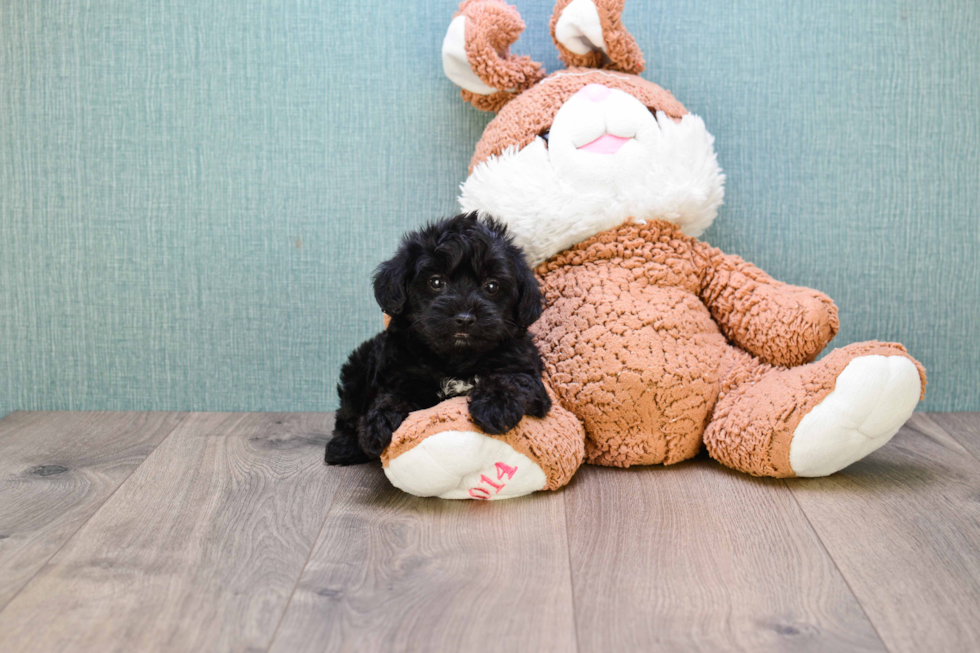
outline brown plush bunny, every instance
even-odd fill
[[[822,292],[781,283],[749,263],[695,240],[713,221],[723,198],[723,179],[706,126],[662,88],[636,75],[644,69],[643,56],[620,21],[623,0],[558,0],[551,22],[551,34],[568,69],[544,77],[540,65],[507,50],[524,28],[517,11],[499,0],[466,0],[453,19],[443,45],[444,70],[475,107],[499,112],[477,145],[460,198],[461,209],[491,215],[506,224],[535,267],[546,298],[546,311],[532,328],[546,363],[546,381],[555,403],[545,420],[527,417],[505,436],[487,436],[470,421],[464,397],[409,415],[382,456],[391,483],[414,495],[498,500],[565,485],[582,462],[619,467],[679,462],[693,457],[703,444],[720,463],[753,475],[781,477],[830,475],[884,445],[909,417],[925,389],[925,371],[899,344],[872,342],[849,345],[811,363],[838,331],[837,307]]]

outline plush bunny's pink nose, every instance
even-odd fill
[[[609,97],[612,93],[613,90],[601,84],[594,83],[590,83],[578,91],[577,95],[582,95],[592,102],[600,102]]]

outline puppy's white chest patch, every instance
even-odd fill
[[[439,396],[442,400],[457,396],[464,396],[469,394],[472,389],[479,381],[479,377],[473,377],[470,379],[464,379],[446,378],[441,380]]]

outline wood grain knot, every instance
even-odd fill
[[[33,468],[30,472],[31,475],[45,477],[63,474],[69,471],[67,467],[60,465],[43,465]]]
[[[283,437],[275,435],[263,436],[257,436],[250,438],[250,441],[255,448],[270,450],[292,450],[310,447],[325,447],[331,436],[325,433],[308,433],[306,434],[297,434]]]
[[[343,589],[322,588],[318,588],[315,592],[318,596],[320,596],[334,600],[340,600],[343,596]]]
[[[791,622],[778,622],[767,625],[780,636],[791,638],[804,637],[812,637],[819,634],[819,628],[811,624]]]

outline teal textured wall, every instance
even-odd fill
[[[0,17],[0,414],[16,409],[324,410],[334,408],[337,369],[350,349],[381,326],[368,274],[392,250],[401,231],[454,209],[455,190],[488,116],[465,105],[441,71],[438,47],[456,4],[450,0],[340,2],[303,0],[3,0]],[[980,410],[980,10],[977,0],[866,3],[697,0],[686,3],[628,0],[625,21],[648,57],[647,77],[672,90],[716,135],[720,162],[728,175],[726,206],[705,240],[755,262],[780,279],[821,289],[837,299],[843,325],[834,345],[872,338],[902,341],[930,370],[928,410]],[[559,67],[547,30],[550,2],[517,1],[529,29],[514,49]]]

